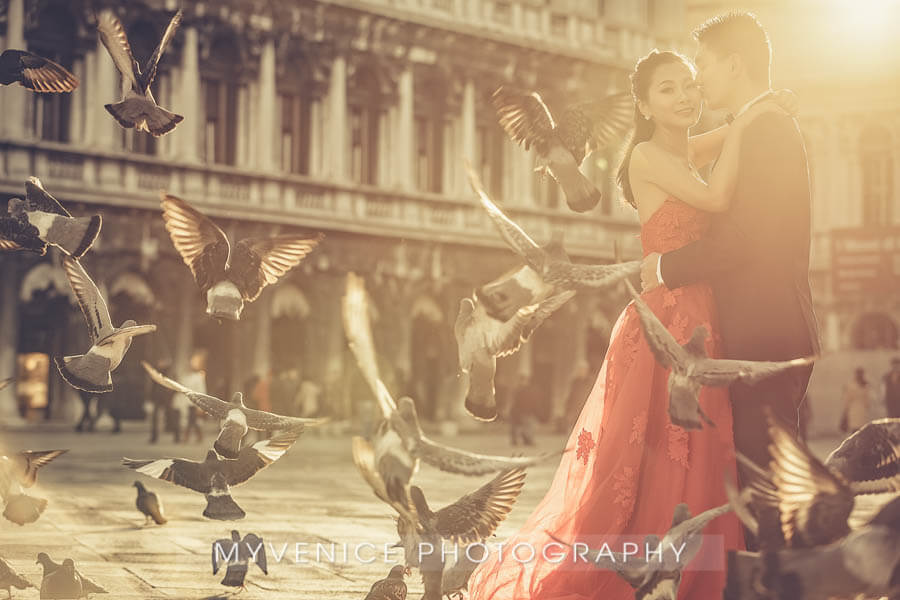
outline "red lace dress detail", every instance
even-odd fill
[[[699,404],[718,427],[687,431],[670,423],[668,413],[667,370],[659,366],[644,338],[637,315],[630,303],[619,317],[613,329],[607,355],[570,438],[550,488],[521,530],[505,541],[502,552],[495,551],[474,572],[469,583],[470,600],[631,600],[635,592],[616,574],[573,559],[571,552],[555,543],[548,532],[569,543],[581,542],[597,549],[607,542],[611,551],[622,551],[624,541],[637,542],[642,550],[646,534],[662,535],[670,527],[675,505],[684,501],[694,515],[727,502],[723,478],[734,477],[735,467],[731,411],[726,388],[703,388]],[[744,548],[741,526],[732,512],[713,521],[706,529],[702,550],[684,573],[678,599],[705,600],[721,597],[725,582],[725,551]],[[660,286],[642,297],[680,343],[686,343],[697,325],[704,325],[712,334],[705,344],[710,357],[720,354],[712,292],[706,284],[698,284],[671,290]],[[708,215],[674,199],[667,200],[643,226],[641,236],[644,253],[672,251],[699,238],[708,226]],[[489,550],[498,546],[488,542]]]

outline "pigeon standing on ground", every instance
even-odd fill
[[[235,393],[230,403],[209,395],[194,391],[164,375],[143,360],[142,365],[153,381],[166,388],[183,394],[196,406],[213,418],[223,421],[219,435],[214,444],[214,449],[222,458],[233,459],[238,457],[241,442],[248,429],[268,431],[289,429],[301,434],[307,426],[314,426],[327,422],[327,419],[304,418],[280,415],[274,413],[248,408],[243,402],[243,395],[239,392]]]
[[[374,583],[364,600],[405,600],[407,596],[407,586],[404,580],[404,576],[411,573],[410,568],[400,565],[392,567],[387,577]]]
[[[191,271],[207,302],[207,313],[218,319],[239,320],[245,303],[254,301],[266,285],[273,284],[286,273],[298,265],[318,244],[325,236],[320,233],[315,235],[287,234],[265,238],[247,238],[238,241],[232,249],[224,232],[207,217],[179,198],[162,193],[161,205],[166,228],[177,251]]]
[[[244,517],[244,513],[231,498],[229,489],[247,481],[258,472],[283,456],[299,437],[299,431],[287,430],[272,437],[241,449],[236,460],[222,459],[213,449],[208,451],[204,461],[198,462],[179,458],[154,460],[150,459],[139,460],[122,458],[123,465],[142,473],[206,495],[209,504],[203,514],[209,518],[223,520],[231,520]]]
[[[26,190],[25,199],[13,198],[8,201],[8,216],[0,217],[0,250],[25,250],[44,255],[48,245],[56,246],[66,254],[75,258],[80,258],[89,250],[98,235],[102,225],[102,217],[98,214],[86,217],[74,217],[52,196],[44,188],[38,177],[29,177],[25,185]]]
[[[113,389],[111,372],[117,368],[131,345],[133,337],[155,331],[156,325],[138,325],[132,320],[127,320],[118,328],[113,326],[106,303],[95,283],[86,272],[80,262],[69,257],[63,257],[63,266],[72,289],[85,318],[91,335],[92,345],[88,352],[82,355],[67,356],[54,359],[61,375],[71,386],[88,392],[99,393],[109,392]]]
[[[704,326],[698,326],[687,343],[682,347],[638,294],[630,282],[626,280],[626,284],[633,298],[633,306],[638,315],[645,338],[657,361],[665,368],[672,368],[668,380],[669,402],[669,415],[672,423],[685,429],[701,429],[701,418],[709,425],[715,425],[701,409],[698,398],[702,386],[726,387],[736,381],[753,384],[789,369],[811,365],[815,357],[801,358],[785,361],[757,361],[708,358],[705,347],[705,342],[710,332]]]
[[[0,557],[0,589],[5,589],[10,599],[12,598],[11,592],[11,588],[24,589],[35,586],[23,577],[15,572],[9,564]]]
[[[42,565],[43,575],[40,591],[40,600],[51,599],[57,600],[86,598],[93,593],[108,593],[105,589],[83,576],[75,567],[74,561],[69,558],[65,559],[62,564],[55,563],[46,553],[40,552],[37,557],[36,563]]]
[[[248,572],[250,560],[255,562],[262,572],[268,576],[267,559],[263,539],[252,533],[248,533],[241,539],[238,530],[231,530],[231,539],[220,539],[214,542],[212,548],[212,561],[213,575],[217,574],[223,564],[228,564],[224,577],[220,583],[225,586],[238,587],[243,591],[245,587],[245,578]]]
[[[60,65],[48,59],[24,50],[7,49],[0,56],[0,85],[7,85],[18,83],[30,90],[43,93],[54,93],[71,92],[78,86],[79,81],[73,74]]]
[[[115,118],[122,127],[148,132],[155,136],[160,136],[170,131],[183,120],[183,116],[168,111],[157,105],[150,88],[156,76],[159,61],[175,34],[183,16],[183,11],[179,10],[171,19],[159,44],[145,66],[143,73],[134,57],[122,24],[112,11],[107,9],[101,12],[98,18],[98,30],[101,40],[121,75],[122,79],[121,93],[122,99],[119,103],[105,105],[106,110]]]
[[[163,504],[155,492],[146,489],[144,485],[139,481],[135,481],[133,486],[137,488],[136,507],[145,517],[144,525],[147,525],[152,520],[157,524],[165,524],[167,520],[163,513]]]
[[[606,148],[625,135],[633,123],[634,103],[631,94],[623,93],[614,94],[597,101],[589,101],[571,105],[557,118],[550,110],[538,92],[529,93],[507,87],[500,87],[494,93],[492,99],[501,126],[514,141],[523,145],[526,150],[534,146],[538,156],[538,170],[548,172],[558,183],[565,193],[569,208],[579,213],[593,209],[603,197],[599,189],[579,171],[579,167],[588,153]]]

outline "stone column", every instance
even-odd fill
[[[197,288],[193,280],[186,278],[182,278],[178,292],[177,315],[176,321],[177,325],[174,338],[173,361],[172,369],[178,379],[190,372],[189,363],[194,344],[193,335],[193,326],[194,316],[191,308],[197,301]]]
[[[94,111],[96,115],[94,126],[94,145],[105,150],[119,149],[120,127],[112,115],[108,113],[104,107],[105,104],[117,102],[120,100],[121,83],[121,76],[106,49],[98,39],[95,51],[96,58],[92,82],[95,89],[88,109]],[[91,82],[86,82],[85,87]]]
[[[328,96],[328,107],[326,136],[330,141],[330,151],[327,157],[326,174],[333,179],[341,181],[345,180],[347,176],[346,156],[347,152],[347,108],[346,85],[347,71],[346,60],[344,56],[338,54],[335,58],[332,66]]]
[[[184,115],[184,122],[180,124],[175,133],[179,139],[177,154],[180,160],[193,163],[199,163],[199,136],[203,129],[201,118],[200,103],[201,85],[199,69],[198,48],[198,37],[197,30],[193,27],[184,27],[184,45],[182,53],[181,78],[177,95],[178,99],[177,106],[178,113]]]
[[[467,79],[464,85],[462,104],[461,127],[461,147],[462,157],[468,160],[475,168],[476,154],[476,127],[475,104],[475,87],[472,79]],[[469,187],[467,174],[464,169],[458,169],[459,175],[457,192],[462,195],[466,194]]]
[[[18,295],[20,282],[17,269],[14,263],[14,259],[8,257],[0,260],[0,330],[2,334],[0,338],[0,380],[17,375],[18,323]],[[16,383],[14,382],[0,391],[0,424],[8,426],[25,423],[19,414],[16,392]]]
[[[3,130],[6,137],[16,141],[22,140],[25,136],[27,130],[25,121],[27,96],[29,92],[17,84],[4,87],[3,92],[4,113],[3,124]],[[8,6],[5,47],[10,48],[25,48],[24,29],[24,0],[10,0]]]
[[[258,88],[257,125],[255,134],[256,140],[256,166],[263,171],[273,171],[277,169],[278,159],[275,153],[276,127],[276,111],[279,110],[276,85],[276,60],[274,39],[270,37],[263,43],[260,61]]]
[[[396,164],[395,172],[398,178],[397,182],[402,190],[411,190],[414,186],[413,168],[415,155],[414,142],[414,87],[412,68],[406,67],[400,75],[398,86],[399,96],[398,119],[397,142],[394,157]]]

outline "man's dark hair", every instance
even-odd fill
[[[740,11],[735,11],[711,18],[693,31],[693,38],[699,42],[706,45],[717,54],[724,57],[736,53],[741,57],[750,77],[756,82],[768,86],[770,81],[771,46],[767,33],[753,13]]]

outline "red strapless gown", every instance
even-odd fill
[[[634,591],[612,571],[599,570],[581,560],[560,559],[560,546],[554,544],[547,531],[568,542],[583,542],[598,549],[605,540],[613,551],[623,550],[621,535],[642,545],[645,534],[661,535],[670,528],[674,506],[685,501],[693,515],[727,502],[723,478],[734,478],[735,466],[731,411],[727,388],[703,388],[699,404],[718,427],[687,431],[670,423],[668,413],[667,370],[659,366],[644,338],[636,311],[629,303],[613,327],[608,353],[574,430],[550,488],[522,529],[505,543],[502,553],[495,552],[475,570],[469,582],[470,600],[632,600]],[[706,284],[698,284],[671,290],[661,286],[641,296],[679,342],[685,344],[698,324],[713,333],[707,341],[707,353],[718,356],[720,344],[712,293]],[[682,577],[678,599],[707,600],[721,597],[725,582],[725,550],[744,548],[742,528],[732,512],[716,519],[706,528],[703,548]],[[643,253],[672,251],[699,238],[708,226],[708,215],[672,198],[666,201],[641,229]],[[537,557],[529,561],[532,547]]]

